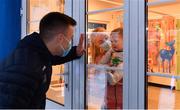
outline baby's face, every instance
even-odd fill
[[[111,38],[110,36],[112,48],[114,51],[122,51],[123,49],[123,38],[122,40],[123,37],[116,33],[111,34]]]

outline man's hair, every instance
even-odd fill
[[[115,33],[119,34],[122,39],[123,37],[123,28],[117,28],[113,30],[112,29],[111,36],[114,32]]]
[[[54,36],[60,32],[66,32],[66,30],[68,27],[69,26],[75,26],[77,24],[75,20],[72,18],[62,13],[56,12],[50,12],[41,19],[39,27],[40,35],[42,39],[49,40],[53,38]]]

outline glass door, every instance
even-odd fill
[[[147,67],[148,94],[147,95],[148,109],[180,109],[180,103],[179,105],[180,99],[180,65],[179,59],[180,43],[180,35],[179,31],[180,27],[180,1],[178,0],[148,0],[147,5],[148,12],[147,19],[147,25],[148,23],[147,32],[147,58],[146,60],[148,64]]]
[[[87,63],[86,80],[86,105],[87,109],[123,109],[123,58],[124,60],[123,53],[123,33],[124,7],[123,9],[124,4],[123,0],[87,0],[87,14],[86,12],[87,19],[86,23],[87,31],[86,41],[87,49],[87,58],[86,65]]]
[[[71,108],[71,104],[70,83],[70,75],[68,67],[68,64],[62,64],[64,65],[59,65],[53,66],[52,75],[52,77],[49,89],[46,95],[47,95],[47,99],[46,108],[60,108],[64,109]],[[22,3],[26,3],[26,14],[27,18],[26,23],[26,34],[30,34],[33,32],[39,32],[39,23],[42,17],[48,13],[54,11],[64,13],[65,1],[66,0],[27,0],[27,3],[25,2]]]

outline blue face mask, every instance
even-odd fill
[[[65,37],[64,37],[68,43],[68,47],[69,48],[65,49],[64,48],[61,44],[61,47],[63,51],[63,55],[60,56],[64,57],[70,52],[72,44],[72,41],[70,41]]]

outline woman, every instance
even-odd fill
[[[91,44],[90,49],[91,53],[90,51],[92,58],[92,64],[97,64],[98,62],[102,57],[110,48],[110,41],[108,41],[108,37],[109,38],[107,34],[106,35],[106,31],[103,27],[99,27],[95,29],[92,31],[91,37],[90,35],[91,39]]]

